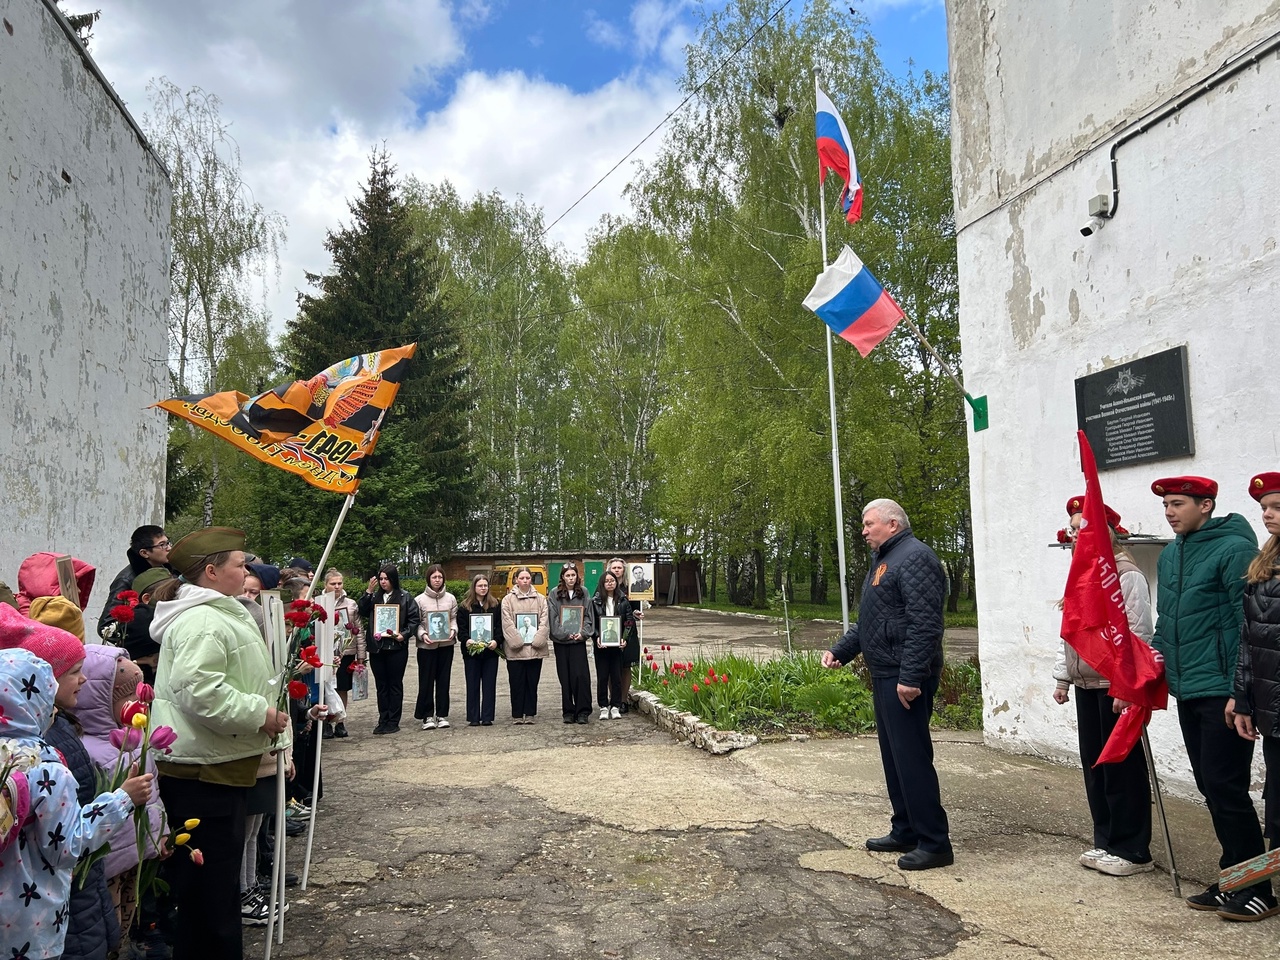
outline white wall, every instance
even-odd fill
[[[1120,203],[1116,218],[1091,238],[1080,236],[1089,198],[1107,184],[1109,137],[1122,125],[1189,87],[1237,52],[1280,30],[1280,2],[1191,0],[1176,6],[1127,0],[1042,4],[949,0],[955,181],[964,373],[969,391],[989,396],[991,428],[969,436],[987,742],[1009,750],[1075,758],[1074,710],[1052,703],[1052,665],[1061,623],[1053,602],[1061,596],[1069,561],[1065,552],[1045,547],[1065,520],[1064,503],[1083,489],[1076,448],[1075,378],[1180,344],[1187,344],[1196,456],[1103,472],[1103,494],[1133,532],[1169,536],[1151,480],[1180,473],[1207,475],[1221,484],[1219,513],[1240,512],[1266,537],[1246,482],[1255,471],[1280,469],[1276,308],[1280,300],[1280,167],[1280,64],[1273,55],[1119,149]],[[1160,769],[1179,794],[1196,793],[1172,711],[1155,719],[1150,730]],[[1153,566],[1154,549],[1139,559]]]
[[[91,612],[95,618],[111,577],[124,563],[128,537],[135,526],[163,519],[166,427],[164,414],[145,408],[166,394],[170,189],[166,173],[45,4],[39,0],[0,0],[0,311],[0,516],[6,518],[0,544],[0,578],[15,586],[18,562],[33,552],[49,549],[74,554],[100,567]]]

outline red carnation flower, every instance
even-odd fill
[[[139,596],[137,592],[130,589],[126,589],[117,594],[117,599],[123,603],[127,603],[131,606],[136,606],[139,600]]]
[[[284,618],[288,624],[296,628],[302,628],[308,626],[311,620],[310,614],[302,611],[295,610],[291,610],[284,613]]]
[[[132,622],[135,618],[134,608],[127,604],[121,604],[114,607],[110,610],[110,617],[121,624],[127,624]]]
[[[290,610],[297,611],[309,610],[311,606],[311,601],[303,599],[292,600],[289,606]]]
[[[316,646],[303,647],[300,652],[300,657],[302,661],[314,667],[319,667],[323,666],[323,662],[318,654]]]
[[[307,684],[300,680],[291,680],[288,684],[288,692],[290,697],[295,700],[305,700],[309,694],[309,688]]]

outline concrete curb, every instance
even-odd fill
[[[656,695],[646,691],[633,690],[630,698],[635,709],[653,720],[658,728],[669,733],[677,739],[685,741],[716,756],[759,744],[756,736],[735,731],[722,731],[704,722],[694,714],[678,711],[662,703]]]
[[[682,605],[669,605],[667,609],[689,612],[700,614],[726,616],[768,621],[783,623],[784,619],[781,615],[751,613],[743,611],[732,611],[712,610]],[[829,624],[842,624],[842,621],[838,621],[819,618],[790,617],[791,622],[796,623],[803,622]]]

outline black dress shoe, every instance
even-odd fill
[[[379,724],[373,731],[373,735],[384,735],[387,731],[386,726],[383,724]]]
[[[575,723],[575,719],[574,715],[570,714],[565,714],[563,717],[563,723],[567,724],[571,724]]]
[[[479,725],[485,726],[489,726],[493,725],[493,720],[482,720]]]
[[[468,726],[475,726],[479,725],[479,721],[468,721]]]
[[[954,853],[950,850],[937,853],[930,853],[917,849],[899,858],[898,863],[899,868],[905,870],[924,870],[948,866],[954,864]]]
[[[876,852],[893,852],[906,853],[916,849],[917,843],[900,841],[891,834],[883,837],[866,839],[865,845],[868,850]]]
[[[589,723],[589,714],[584,713],[577,716],[576,721],[577,724],[585,725]]]
[[[334,727],[334,737],[340,739],[349,737],[349,734],[343,722],[337,722]]]
[[[399,724],[388,724],[384,730],[384,734],[394,734],[400,732]]]
[[[322,739],[329,740],[334,738],[335,734],[332,726],[328,724],[325,724],[322,731]]]

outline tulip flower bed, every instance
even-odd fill
[[[829,670],[821,665],[821,652],[806,651],[760,660],[726,652],[707,659],[674,661],[668,646],[646,647],[642,657],[639,688],[653,693],[674,710],[691,712],[720,730],[736,730],[767,738],[800,732],[865,733],[875,729],[872,698],[866,674],[853,669]],[[976,664],[947,665],[935,701],[934,725],[962,729],[981,728],[981,686]]]

